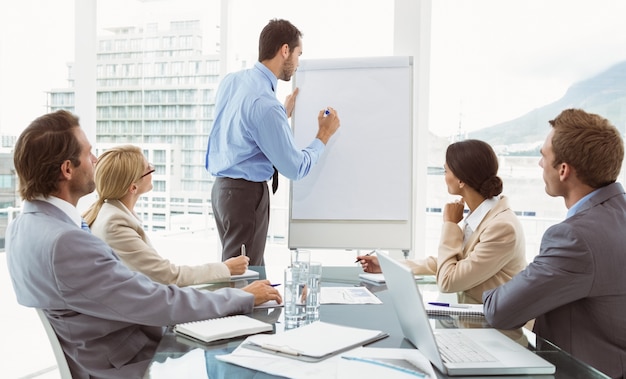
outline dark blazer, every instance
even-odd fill
[[[18,302],[25,306],[44,309],[61,343],[74,378],[142,378],[162,335],[164,326],[185,322],[253,311],[254,299],[252,295],[239,289],[226,288],[211,292],[158,284],[142,274],[129,270],[119,259],[110,247],[97,237],[79,228],[62,209],[43,201],[26,201],[20,216],[9,225],[6,236],[6,250],[9,271]]]
[[[505,329],[519,327],[529,320],[536,318],[534,330],[538,335],[552,342],[569,353],[614,378],[623,378],[626,373],[626,195],[620,183],[613,183],[600,189],[580,207],[577,213],[560,223],[549,228],[543,236],[539,254],[529,266],[509,282],[495,289],[483,292],[485,316],[493,327]]]

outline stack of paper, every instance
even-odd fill
[[[312,379],[325,378],[394,379],[437,378],[431,364],[418,349],[368,348],[359,347],[333,356],[328,359],[313,363],[295,360],[252,350],[240,346],[230,354],[215,357],[219,360],[274,375],[296,379]],[[406,367],[410,367],[411,374],[406,370],[399,370],[386,364],[391,358],[396,362],[400,360],[406,361]],[[392,366],[398,366],[395,362]]]
[[[365,287],[321,287],[321,304],[382,304],[381,300]]]

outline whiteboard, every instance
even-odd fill
[[[292,121],[296,146],[307,147],[318,131],[317,116],[320,110],[330,106],[337,110],[341,125],[337,133],[332,137],[319,161],[305,178],[291,182],[290,201],[289,248],[365,248],[410,249],[412,233],[412,122],[413,65],[411,57],[372,57],[362,58],[315,60],[301,60],[293,82],[299,89]]]

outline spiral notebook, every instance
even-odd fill
[[[178,324],[174,327],[174,331],[179,334],[199,340],[203,342],[210,342],[218,340],[272,331],[274,326],[272,325],[244,315],[234,315],[225,317]]]
[[[444,303],[426,303],[425,308],[428,315],[450,315],[473,316],[484,316],[483,304],[458,304],[440,305]]]

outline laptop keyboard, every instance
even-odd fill
[[[436,333],[435,335],[442,358],[445,362],[452,363],[479,362],[492,362],[497,360],[494,357],[475,343],[470,339],[461,333]]]

